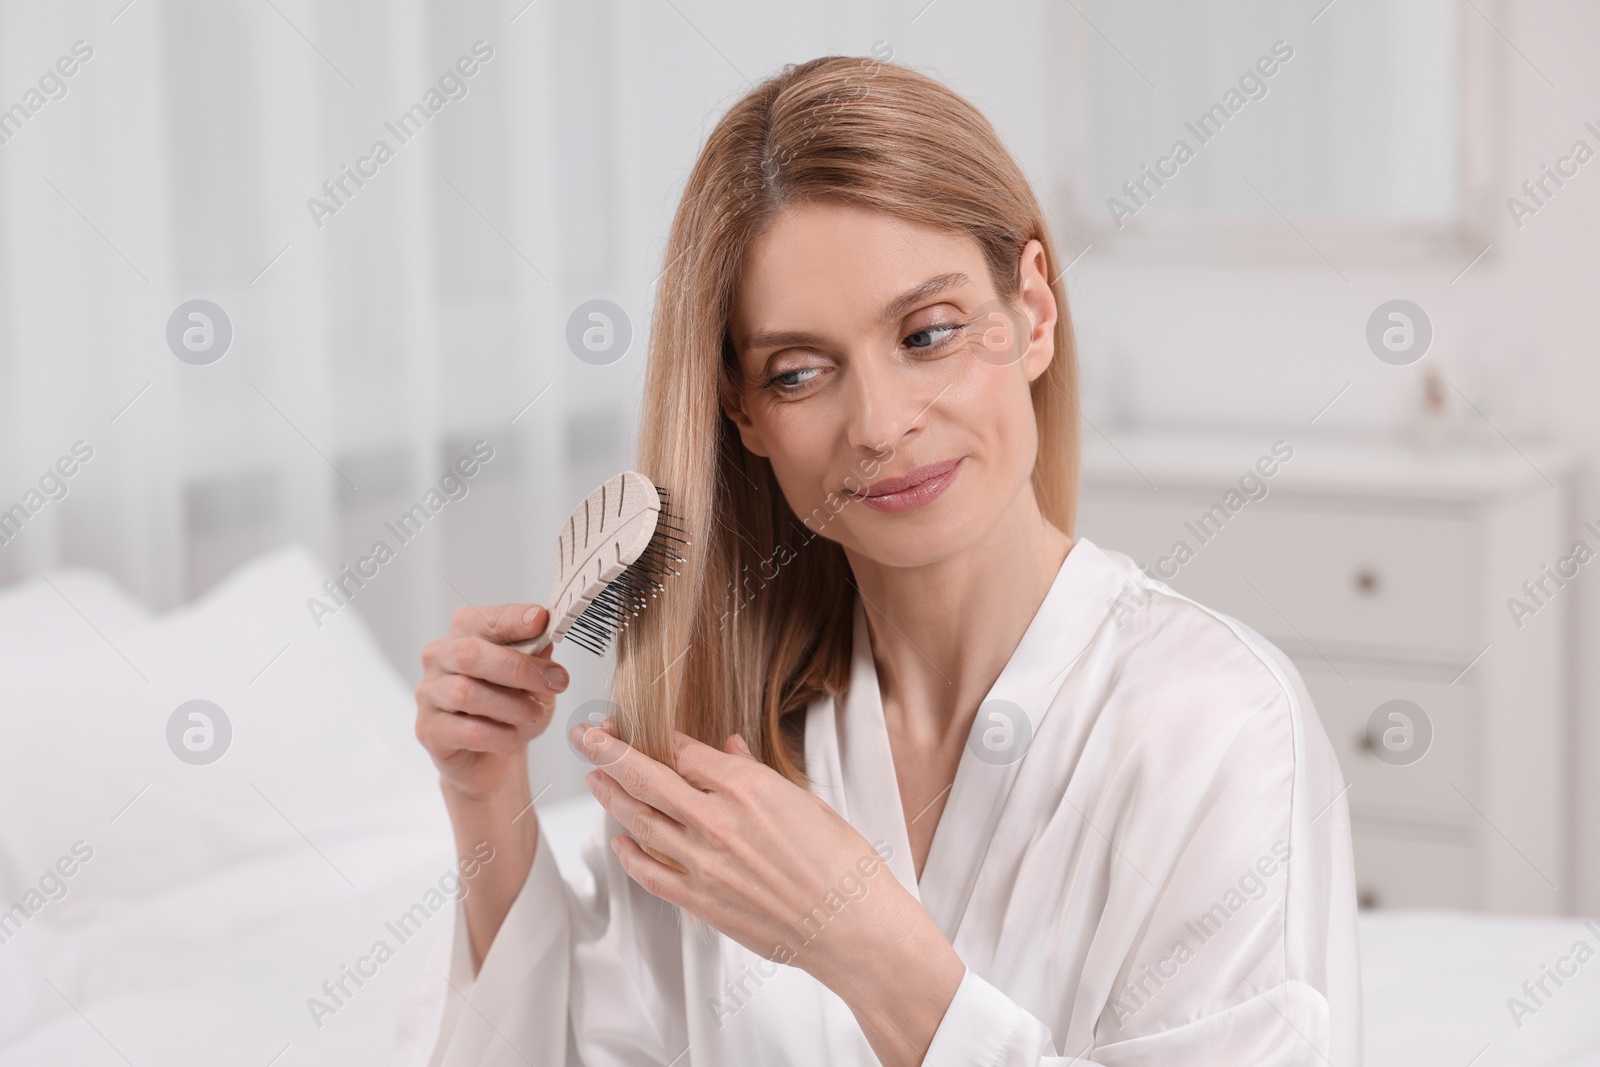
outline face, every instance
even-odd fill
[[[1005,521],[1036,513],[1030,480],[1037,449],[1037,428],[1028,387],[1052,359],[1057,308],[1046,278],[1046,258],[1039,242],[1031,241],[1020,255],[1021,290],[1011,301],[1001,301],[976,240],[852,206],[815,202],[784,209],[748,254],[729,326],[745,384],[722,402],[748,450],[768,458],[788,503],[809,528],[854,553],[889,566],[918,566],[950,557],[979,544]]]

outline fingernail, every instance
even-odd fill
[[[524,615],[522,620],[525,625],[532,625],[543,608],[536,605],[527,610]]]
[[[559,666],[552,666],[544,670],[544,676],[547,686],[554,689],[563,690],[568,686],[570,679],[565,669]]]

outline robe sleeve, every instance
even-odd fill
[[[584,861],[594,879],[592,889],[574,887],[562,878],[542,826],[534,861],[477,974],[473,975],[464,904],[458,901],[445,973],[431,976],[446,988],[429,1067],[626,1067],[670,1064],[687,1046],[681,947],[674,910],[645,893],[624,873],[608,841],[624,829],[605,813],[583,846]]]
[[[1141,1067],[1249,1064],[1253,1067],[1310,1067],[1326,1063],[1328,1013],[1326,1000],[1313,988],[1294,981],[1254,997],[1239,1005],[1178,1028],[1129,1040],[1059,1054],[1048,1027],[968,968],[922,1062],[923,1067]]]

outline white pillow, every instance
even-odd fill
[[[56,568],[43,577],[37,576],[0,589],[0,663],[8,664],[36,652],[71,647],[87,642],[101,642],[96,629],[114,642],[129,632],[147,625],[153,617],[147,608],[104,573],[79,567]]]
[[[357,884],[381,874],[361,838],[396,825],[430,826],[450,840],[432,766],[416,745],[401,750],[388,738],[415,713],[411,693],[389,665],[355,612],[340,612],[316,630],[304,605],[325,577],[309,552],[296,545],[256,559],[193,604],[137,626],[135,612],[93,619],[104,640],[80,620],[76,628],[47,611],[51,590],[26,588],[0,601],[0,632],[14,633],[26,627],[26,611],[38,610],[38,636],[22,645],[0,644],[7,696],[0,713],[0,810],[9,813],[0,830],[0,909],[19,899],[79,841],[95,855],[72,878],[82,884],[113,882],[78,902],[87,908],[111,894],[140,895],[276,851],[312,849],[322,854],[330,881]],[[168,722],[179,705],[199,698],[219,706],[231,724],[232,738],[220,759],[205,766],[183,762],[168,744]],[[84,614],[110,606],[115,597],[85,595]],[[49,576],[69,597],[94,586]]]
[[[227,1005],[236,1030],[307,1028],[302,1001],[392,915],[453,863],[454,849],[431,762],[409,736],[413,699],[355,612],[341,612],[316,629],[305,606],[325,576],[310,552],[294,546],[254,559],[194,604],[154,617],[100,574],[58,571],[26,583],[0,592],[0,665],[7,695],[0,707],[0,974],[0,1048],[25,1035],[52,1057],[81,1036],[81,1022],[61,998],[117,1031],[119,1041],[154,1052],[180,1047],[176,1003]],[[204,766],[183,761],[168,744],[168,721],[180,703],[212,700],[231,722],[232,738],[221,758]],[[357,1012],[375,1016],[357,1030],[341,1015],[342,1040],[391,1032],[394,990],[365,998]],[[245,1035],[225,1028],[206,1039],[212,1053]],[[236,957],[244,972],[223,965]]]

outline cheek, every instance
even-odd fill
[[[981,457],[994,478],[1012,467],[1022,467],[1025,473],[1030,472],[1037,447],[1037,432],[1029,385],[1019,366],[997,367],[973,360],[959,385],[955,400],[945,417],[958,424],[963,435],[981,451]]]
[[[756,420],[775,476],[791,506],[797,513],[803,514],[832,488],[833,457],[839,441],[839,433],[832,414],[823,403],[778,405],[761,413]]]

